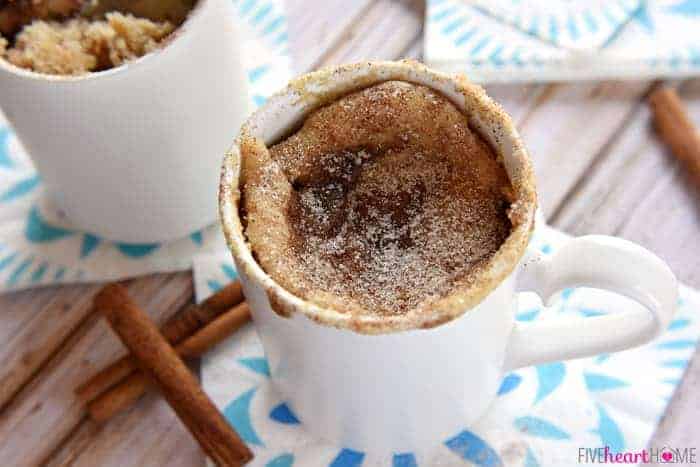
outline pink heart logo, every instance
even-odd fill
[[[663,460],[667,462],[672,460],[673,456],[671,452],[663,452],[661,456]]]

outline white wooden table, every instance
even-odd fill
[[[513,116],[535,161],[542,207],[549,223],[575,235],[594,233],[617,235],[640,243],[667,260],[682,282],[700,288],[700,192],[655,138],[644,98],[658,82],[600,82],[596,83],[502,86],[486,88]],[[124,351],[113,335],[88,307],[97,285],[80,285],[36,290],[0,296],[0,466],[60,465],[95,466],[203,466],[203,454],[166,404],[155,395],[146,396],[138,405],[100,428],[87,420],[72,391],[76,385]],[[310,70],[321,65],[372,59],[420,58],[424,2],[381,0],[331,0],[317,1],[288,0],[296,72]],[[658,430],[652,444],[695,447],[700,437],[700,359],[695,357]],[[190,273],[155,275],[130,281],[130,292],[159,320],[193,299]],[[700,123],[700,80],[676,83],[696,122]]]

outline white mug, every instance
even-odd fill
[[[288,88],[269,99],[244,125],[239,139],[225,158],[220,187],[220,212],[223,226],[257,330],[264,346],[274,385],[310,433],[331,442],[358,450],[381,453],[418,451],[435,446],[478,419],[494,399],[504,372],[523,366],[622,350],[647,342],[663,330],[673,315],[678,293],[676,279],[666,264],[647,250],[625,240],[603,236],[589,236],[573,239],[548,258],[527,247],[535,214],[534,182],[529,158],[509,117],[478,87],[457,76],[438,73],[413,62],[368,62],[315,72],[293,81]],[[322,104],[325,98],[391,79],[426,85],[440,91],[466,113],[470,123],[500,154],[519,199],[522,217],[485,272],[485,280],[460,297],[461,308],[452,303],[420,317],[388,319],[380,317],[350,318],[348,313],[322,309],[282,289],[256,262],[245,239],[239,216],[240,138],[257,137],[270,145],[293,129],[310,110]],[[590,318],[570,318],[530,323],[514,322],[518,291],[534,291],[546,300],[565,287],[592,286],[628,296],[644,306],[635,311]]]
[[[249,112],[246,72],[241,61],[240,43],[230,0],[199,0],[187,19],[160,49],[120,67],[81,76],[51,76],[20,69],[0,59],[0,106],[36,165],[51,197],[73,226],[115,241],[128,242],[158,242],[185,236],[216,220],[216,185],[221,156]]]

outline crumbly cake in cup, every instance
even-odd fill
[[[18,67],[45,74],[75,76],[117,67],[156,50],[161,47],[163,42],[176,28],[169,22],[157,22],[118,12],[111,12],[102,20],[95,20],[76,18],[63,22],[36,21],[24,27],[10,48],[5,40],[5,47],[0,46],[0,58]]]
[[[10,2],[0,2],[0,58],[17,67],[48,75],[77,76],[118,67],[154,51],[163,46],[171,35],[186,19],[197,0],[150,0],[135,2],[120,0],[18,0]]]
[[[318,85],[332,78],[337,69],[313,73],[293,82],[286,91],[313,102],[293,133],[266,144],[255,135],[255,115],[243,130],[237,146],[241,156],[238,209],[243,222],[234,227],[274,285],[267,292],[274,309],[282,314],[301,311],[320,322],[368,333],[434,326],[449,320],[476,304],[508,274],[521,256],[530,233],[535,204],[534,181],[524,150],[516,172],[507,173],[500,156],[470,124],[468,115],[440,92],[409,79],[386,79],[366,75],[348,87],[318,94]],[[498,118],[508,117],[476,87],[461,79],[431,72],[436,79],[449,80],[470,106],[485,105],[483,117]],[[233,250],[232,234],[222,205],[225,229]],[[287,293],[303,306],[289,308]],[[401,62],[399,68],[421,67],[414,63]],[[222,204],[227,193],[222,178]]]

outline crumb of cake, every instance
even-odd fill
[[[2,56],[4,55],[8,44],[7,40],[2,37],[0,37],[0,56]]]
[[[137,18],[130,14],[113,12],[107,14],[104,20],[92,20],[77,18],[62,22],[37,20],[22,29],[16,37],[14,43],[3,51],[2,57],[16,66],[41,73],[60,75],[80,75],[119,66],[126,62],[140,57],[157,49],[161,41],[174,30],[174,26],[167,22],[157,23],[147,19]]]
[[[168,22],[154,22],[148,19],[137,18],[132,15],[114,12],[106,15],[108,29],[101,30],[94,39],[95,43],[107,44],[110,52],[110,58],[112,66],[118,66],[129,60],[134,59],[156,50],[159,46],[161,41],[174,31],[174,26]],[[115,37],[110,31],[114,31]]]
[[[396,315],[419,309],[445,297],[458,288],[472,283],[482,266],[495,254],[513,229],[508,213],[512,200],[512,185],[494,151],[468,124],[466,116],[446,98],[430,88],[392,80],[348,95],[311,113],[298,131],[268,149],[260,142],[242,148],[242,207],[246,236],[261,267],[284,288],[306,300],[344,312],[381,315]]]

